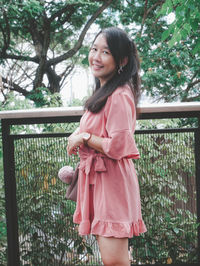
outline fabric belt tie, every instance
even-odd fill
[[[93,165],[94,163],[94,170],[97,172],[103,172],[107,171],[104,160],[102,159],[106,157],[106,156],[100,153],[96,153],[92,150],[89,151],[91,152],[84,151],[84,149],[80,149],[79,152],[80,157],[81,159],[79,169],[84,170],[86,175],[87,176],[88,176]]]

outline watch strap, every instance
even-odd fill
[[[83,141],[86,146],[88,146],[88,141],[91,139],[92,135],[91,133],[87,133],[90,135],[88,139],[84,139],[83,137]]]

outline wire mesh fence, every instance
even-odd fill
[[[140,184],[144,219],[147,225],[148,231],[144,237],[135,238],[132,240],[133,248],[133,256],[138,258],[137,262],[148,263],[192,263],[197,262],[197,249],[198,245],[196,203],[196,188],[195,169],[194,146],[194,132],[188,132],[174,130],[160,131],[154,130],[150,134],[147,132],[136,135],[136,141],[141,154],[141,159],[135,162],[136,167],[138,172],[138,176]]]
[[[78,160],[75,156],[71,158],[67,157],[66,149],[67,137],[52,137],[48,138],[24,138],[15,140],[15,167],[17,191],[17,196],[19,233],[20,255],[22,265],[75,265],[87,263],[91,265],[99,264],[98,257],[98,251],[95,246],[90,244],[94,242],[93,238],[82,238],[78,235],[77,226],[73,223],[72,218],[75,207],[75,203],[65,199],[66,185],[61,182],[58,177],[58,171],[62,166],[67,165],[75,166]]]
[[[194,130],[146,131],[137,131],[136,142],[142,157],[134,162],[137,170],[141,193],[143,215],[148,231],[144,235],[134,238],[129,241],[133,264],[174,263],[193,263],[197,262],[197,249],[198,243],[197,228],[196,191],[194,145]],[[66,185],[58,179],[58,170],[65,165],[76,165],[78,157],[68,158],[66,151],[67,136],[56,134],[53,136],[15,136],[14,141],[14,148],[16,187],[18,215],[18,229],[21,265],[101,265],[100,254],[94,237],[82,238],[78,235],[77,226],[73,223],[72,218],[76,203],[65,200]]]

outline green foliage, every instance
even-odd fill
[[[112,2],[106,10],[98,16],[94,22],[96,27],[106,27],[114,25],[125,28],[137,44],[141,60],[142,88],[145,93],[156,101],[164,100],[165,102],[174,101],[200,101],[199,84],[200,79],[199,40],[199,19],[200,9],[198,0],[185,1],[181,0],[171,1],[172,0],[160,1],[150,0],[118,1]],[[83,27],[103,2],[103,1],[42,1],[19,1],[3,1],[1,8],[2,12],[0,18],[1,23],[0,40],[0,49],[2,53],[2,63],[6,64],[7,57],[17,60],[17,65],[21,66],[20,62],[28,61],[28,71],[24,70],[27,75],[27,83],[19,84],[21,93],[36,103],[37,106],[49,106],[49,94],[59,93],[64,80],[77,63],[88,67],[88,49],[93,38],[88,33],[88,38],[84,40],[84,45],[75,53],[70,49],[74,48]],[[175,16],[175,21],[168,25],[166,18],[172,12]],[[46,67],[42,65],[42,50],[46,59]],[[12,89],[19,92],[19,87],[13,85]],[[44,78],[40,79],[41,75],[47,77],[47,83]],[[26,44],[30,44],[21,49],[22,44]],[[5,47],[7,54],[3,53]],[[17,78],[20,73],[15,73]],[[8,27],[11,33],[9,37]],[[41,66],[37,58],[40,58]],[[59,98],[57,101],[59,106]]]
[[[34,101],[37,106],[46,106],[45,94],[49,91],[50,94],[59,93],[67,76],[69,75],[78,59],[76,54],[81,47],[84,37],[91,25],[95,20],[111,2],[110,0],[106,1],[66,1],[62,0],[58,1],[45,1],[33,0],[29,1],[21,0],[15,1],[3,1],[0,7],[0,57],[1,59],[0,63],[10,69],[3,76],[3,85],[9,91],[10,85],[13,90]],[[14,60],[12,68],[8,63],[8,59],[17,60],[17,65]],[[22,82],[22,77],[19,75],[23,75],[26,74],[26,81]],[[9,78],[12,71],[13,78]],[[20,67],[20,72],[15,71]]]
[[[82,46],[78,53],[78,59],[81,64],[85,67],[89,67],[88,56],[90,47],[88,46]]]
[[[141,61],[142,86],[142,90],[155,101],[174,102],[180,101],[184,102],[193,101],[200,101],[200,92],[199,90],[200,74],[199,70],[200,66],[199,54],[193,55],[193,50],[195,47],[195,42],[199,37],[199,28],[195,31],[190,31],[190,36],[182,40],[172,47],[167,44],[171,37],[167,37],[166,29],[169,33],[172,29],[172,25],[168,25],[166,17],[158,17],[161,3],[150,0],[145,6],[143,1],[138,0],[137,5],[133,3],[124,7],[120,15],[120,19],[123,25],[135,41],[138,48]],[[168,5],[165,3],[163,9]],[[165,37],[165,41],[160,40]],[[169,1],[164,2],[168,3]]]
[[[3,157],[2,142],[2,138],[0,138],[0,265],[6,265],[7,259],[6,255],[7,251],[7,237],[6,224],[5,203],[4,183],[3,168]],[[25,109],[31,109],[33,106],[29,100],[25,99],[22,100],[17,97],[12,93],[13,92],[9,93],[7,101],[4,103],[0,102],[0,111],[12,110]],[[18,126],[18,127],[15,131],[15,133],[21,131],[21,132],[25,132],[25,130],[28,134],[27,126]],[[1,123],[0,125],[0,134],[1,132]]]
[[[172,47],[176,43],[191,37],[192,32],[199,32],[200,18],[200,2],[197,0],[183,1],[185,0],[178,0],[174,1],[170,0],[166,0],[161,9],[156,16],[167,15],[171,13],[174,13],[175,17],[175,19],[170,25],[167,30],[163,33],[162,38],[163,41],[167,39],[170,35],[169,46],[170,47]],[[194,40],[193,38],[195,45],[193,49],[192,54],[200,54],[200,42],[199,33]]]
[[[193,134],[182,134],[178,133],[168,134],[136,135],[136,141],[141,154],[140,160],[135,161],[139,181],[141,190],[142,206],[143,217],[147,226],[147,231],[144,235],[131,239],[130,244],[133,245],[133,257],[135,262],[143,264],[150,263],[150,264],[159,263],[192,263],[197,262],[197,218],[190,205],[191,197],[194,201],[194,196],[195,190],[190,191],[191,185],[195,180],[195,172],[193,146]]]
[[[33,91],[31,94],[29,94],[27,98],[34,102],[36,107],[58,107],[62,106],[62,103],[60,94],[58,93],[51,94],[48,89],[49,88],[44,87],[40,87],[36,89],[38,90]]]
[[[6,265],[6,259],[7,261],[6,255],[7,241],[6,228],[5,205],[4,185],[3,170],[3,160],[2,145],[2,141],[0,137],[0,265]],[[51,124],[39,125],[25,125],[15,126],[11,127],[11,134],[21,134],[49,132],[73,132],[77,126],[77,123],[61,124],[55,124]],[[14,93],[10,93],[6,102],[4,103],[0,102],[0,110],[4,111],[8,110],[29,109],[33,108],[33,104],[30,100],[26,99],[21,99],[17,97]],[[45,95],[47,104],[48,107],[50,105],[55,107],[59,105],[59,102],[56,94],[54,95]],[[63,196],[63,207],[70,203],[66,203]],[[66,189],[62,186],[62,192]],[[30,203],[29,198],[25,199]],[[31,194],[30,186],[28,190]],[[49,102],[47,102],[48,96],[49,98]],[[85,247],[88,248],[87,244]],[[79,243],[77,240],[77,245]],[[35,195],[32,196],[35,197]],[[34,214],[34,212],[31,213]],[[1,127],[0,130],[1,132]],[[45,201],[45,196],[44,199]]]
[[[85,101],[86,101],[87,96],[86,98],[85,96],[82,100],[76,98],[75,97],[69,105],[69,107],[76,106],[83,106]]]
[[[65,200],[66,186],[57,178],[58,170],[66,164],[75,167],[78,158],[74,157],[71,160],[66,157],[66,138],[50,138],[37,140],[32,139],[28,140],[18,140],[15,142],[16,150],[15,154],[16,162],[16,174],[19,229],[20,252],[21,260],[27,264],[40,265],[47,264],[65,265],[68,263],[75,265],[80,265],[85,262],[82,262],[87,254],[94,254],[86,240],[78,235],[77,226],[73,223],[72,219],[75,208],[75,203]]]
[[[4,102],[0,102],[0,111],[14,110],[18,110],[20,109],[22,110],[27,109],[31,109],[33,108],[33,104],[29,100],[24,98],[25,99],[20,99],[19,97],[15,97],[17,96],[12,92],[11,91],[8,95],[7,100]]]

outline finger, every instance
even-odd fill
[[[72,153],[75,155],[77,155],[77,148],[73,148],[75,149],[72,149]]]
[[[69,146],[67,146],[67,151],[68,155],[71,155],[71,152]]]

